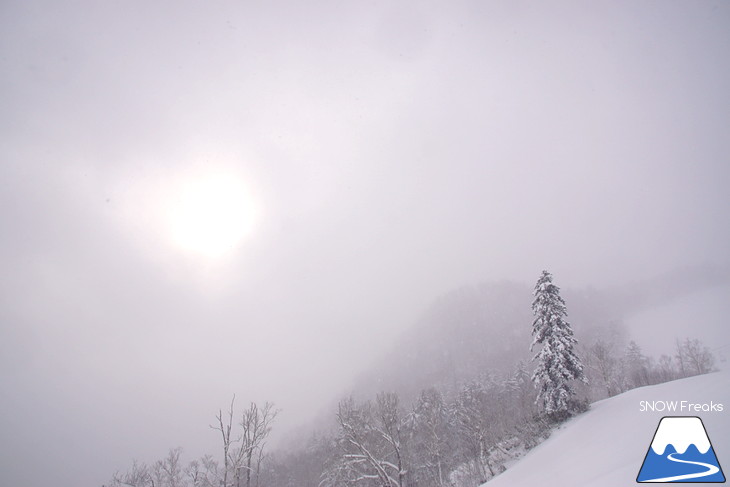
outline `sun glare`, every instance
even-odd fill
[[[236,249],[252,231],[255,216],[252,201],[241,179],[231,174],[215,173],[196,178],[182,185],[170,209],[171,234],[174,243],[182,250],[209,258],[217,258],[223,256]]]

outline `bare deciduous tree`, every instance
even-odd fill
[[[387,393],[383,392],[378,395],[376,399],[378,420],[375,426],[375,430],[379,433],[388,446],[392,451],[392,457],[394,461],[392,465],[395,469],[397,477],[397,483],[395,487],[403,487],[405,477],[407,470],[405,463],[404,438],[402,434],[403,424],[403,419],[400,412],[398,395],[394,393]]]
[[[243,413],[240,425],[242,429],[241,445],[238,451],[238,471],[245,470],[246,487],[251,487],[252,475],[255,475],[255,482],[258,487],[261,464],[263,460],[266,440],[271,430],[271,426],[278,412],[272,403],[267,402],[261,408],[253,401]],[[237,487],[240,487],[240,476],[237,472]]]
[[[380,393],[377,398],[375,409],[369,401],[357,407],[351,398],[340,402],[337,417],[340,428],[339,444],[341,449],[341,454],[323,474],[322,486],[333,486],[345,484],[355,484],[376,485],[382,487],[404,487],[406,474],[404,439],[402,433],[404,423],[399,411],[397,394],[392,393]]]
[[[686,338],[683,342],[677,341],[677,354],[678,360],[685,375],[696,375],[708,373],[713,369],[715,360],[712,352],[697,339]]]
[[[230,454],[232,445],[236,440],[231,440],[231,435],[233,420],[235,396],[234,394],[231,402],[227,416],[227,419],[224,420],[224,416],[222,410],[219,410],[219,412],[216,416],[218,423],[217,425],[210,425],[210,428],[220,431],[222,439],[223,457],[224,462],[222,476],[222,487],[229,487],[228,478]]]
[[[414,473],[418,480],[424,479],[431,484],[441,487],[446,484],[447,464],[447,458],[451,449],[449,430],[451,426],[449,422],[448,411],[442,394],[436,388],[430,388],[422,391],[408,419],[410,432],[412,436],[411,449],[414,462],[413,466],[416,471]]]
[[[599,338],[594,343],[588,350],[587,357],[587,363],[590,370],[594,376],[605,389],[606,397],[611,397],[622,392],[621,381],[619,370],[620,369],[613,343]]]
[[[183,468],[180,461],[180,457],[183,449],[179,448],[170,449],[166,458],[160,461],[160,467],[164,475],[164,479],[166,487],[182,487],[183,481]]]
[[[190,480],[192,487],[218,487],[220,482],[218,472],[218,463],[209,455],[205,455],[199,460],[192,460],[184,470],[184,473]]]
[[[472,381],[463,387],[454,405],[454,411],[458,430],[462,439],[462,447],[473,464],[479,478],[480,483],[486,482],[490,477],[494,476],[494,471],[489,461],[489,449],[492,444],[490,440],[492,424],[491,412],[488,407],[489,401],[489,395],[484,385],[476,381]]]
[[[112,487],[119,487],[123,486],[136,487],[151,487],[153,484],[149,469],[146,464],[142,463],[141,464],[134,460],[131,469],[123,474],[115,473],[112,479],[111,484]]]
[[[223,487],[235,486],[241,487],[245,478],[245,487],[251,487],[252,478],[258,486],[261,464],[264,458],[264,448],[274,420],[278,412],[272,403],[266,402],[262,408],[255,403],[251,402],[249,408],[244,411],[240,422],[241,432],[238,436],[232,436],[235,394],[225,418],[221,409],[216,417],[218,425],[211,425],[211,428],[221,432],[224,462],[222,483]],[[232,474],[233,482],[229,483],[229,479]]]

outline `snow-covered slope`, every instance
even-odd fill
[[[730,373],[724,371],[638,389],[593,404],[590,411],[568,422],[511,468],[484,485],[488,487],[543,487],[547,486],[616,487],[637,485],[635,480],[662,416],[698,416],[702,419],[720,464],[728,476],[730,465]],[[677,401],[677,411],[642,411],[642,401]],[[709,406],[723,404],[723,411],[705,412],[687,408],[681,409],[682,402]]]

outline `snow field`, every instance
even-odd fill
[[[715,373],[683,379],[662,384],[634,389],[620,395],[594,403],[589,411],[565,423],[548,438],[505,472],[486,483],[485,487],[535,487],[556,486],[615,487],[637,485],[635,480],[661,418],[671,414],[639,410],[641,401],[670,400],[710,403],[730,404],[730,373],[723,371]],[[725,407],[722,412],[692,413],[702,419],[719,461],[726,475],[730,466],[730,415]]]

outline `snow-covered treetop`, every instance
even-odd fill
[[[572,331],[570,331],[569,324],[563,318],[568,316],[565,302],[560,294],[560,288],[552,283],[553,276],[547,271],[543,270],[541,275],[536,284],[533,294],[535,297],[532,304],[532,308],[535,319],[533,323],[533,341],[531,345],[531,351],[535,345],[543,343],[549,331],[551,335],[562,332],[568,334],[572,337]]]

